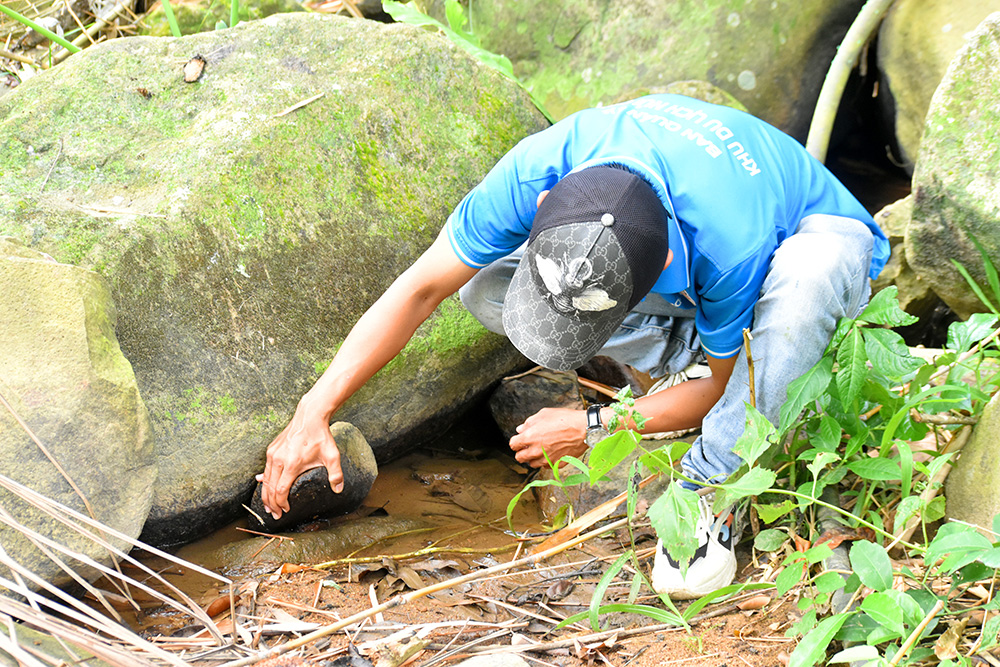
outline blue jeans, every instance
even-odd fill
[[[829,215],[811,215],[801,221],[794,235],[787,238],[775,251],[754,312],[751,352],[754,363],[756,408],[775,424],[789,384],[819,361],[841,317],[856,317],[867,303],[870,293],[869,273],[873,242],[872,234],[861,221]],[[653,293],[637,305],[600,353],[657,377],[681,371],[702,356],[694,326],[693,312],[675,308]],[[732,449],[745,427],[745,407],[749,400],[749,375],[745,349],[741,351],[722,397],[704,418],[701,433],[681,463],[686,476],[705,481],[722,481],[743,463]],[[463,303],[489,330],[503,334],[501,315],[507,288],[524,248],[482,269],[460,292]]]

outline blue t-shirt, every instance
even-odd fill
[[[876,277],[889,257],[889,244],[880,228],[850,192],[794,139],[751,115],[677,95],[652,95],[612,106],[581,111],[526,139],[520,141],[461,202],[446,222],[447,234],[454,252],[465,264],[478,269],[514,251],[528,238],[541,191],[550,189],[568,173],[594,165],[619,164],[644,177],[651,184],[667,210],[672,261],[651,290],[677,306],[696,308],[696,325],[703,350],[715,358],[735,356],[743,344],[742,330],[751,327],[753,313],[773,252],[807,215],[826,214],[858,219],[870,227],[875,241],[870,277]]]

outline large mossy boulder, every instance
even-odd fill
[[[295,12],[181,39],[140,37],[100,43],[24,84],[0,100],[0,226],[62,261],[96,269],[108,279],[119,310],[118,339],[133,367],[152,420],[160,475],[145,538],[158,544],[192,539],[236,515],[264,464],[265,447],[288,421],[299,398],[313,383],[358,317],[433,239],[455,204],[517,140],[548,125],[522,90],[441,37],[414,27]],[[504,339],[487,332],[454,300],[446,301],[405,350],[336,415],[358,426],[381,462],[418,445],[522,359]],[[205,67],[197,82],[184,82],[184,65],[199,54]]]
[[[980,243],[994,265],[1000,266],[1000,63],[996,55],[1000,50],[1000,13],[994,13],[979,26],[953,60],[930,105],[916,169],[913,178],[914,201],[911,221],[905,236],[906,258],[910,265],[961,318],[986,309],[951,262],[958,261],[983,285],[987,284],[984,262],[976,243]]]
[[[10,408],[0,408],[0,474],[40,494],[102,522],[134,539],[139,535],[149,511],[157,471],[147,411],[141,399],[132,369],[120,350],[114,334],[115,307],[105,282],[97,273],[57,262],[0,236],[0,392]],[[87,539],[24,499],[24,491],[0,491],[0,504],[23,528],[0,525],[0,543],[7,555],[42,578],[57,584],[71,581],[61,568],[32,544],[28,536],[31,531],[106,565],[117,559],[95,541]],[[96,576],[98,571],[54,551],[83,576]],[[116,548],[126,551],[131,547],[122,539],[111,539]]]
[[[885,104],[890,126],[894,128],[901,161],[911,170],[917,157],[925,123],[925,117],[933,95],[957,51],[963,46],[971,31],[993,11],[999,8],[995,0],[897,0],[890,9],[880,28],[877,44],[878,67],[882,78],[878,99]]]
[[[946,509],[948,518],[968,522],[990,532],[993,528],[993,517],[1000,512],[1000,446],[1000,396],[994,396],[985,407],[969,441],[962,450],[957,463],[949,475],[945,484]]]
[[[704,79],[731,93],[755,115],[804,140],[822,82],[837,47],[864,1],[860,0],[778,0],[763,2],[740,0],[709,0],[705,2],[672,2],[589,0],[570,2],[529,2],[525,0],[478,0],[469,4],[470,24],[486,48],[510,57],[515,70],[556,118],[587,107],[609,103],[625,95],[634,98],[642,90],[661,87],[678,80]],[[417,0],[417,4],[443,18],[443,0]]]

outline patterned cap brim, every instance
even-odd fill
[[[563,226],[539,234],[528,247],[513,277],[504,302],[503,324],[506,335],[520,352],[539,365],[556,370],[570,370],[581,366],[598,352],[620,325],[627,313],[632,287],[630,268],[616,237],[598,222]],[[591,262],[593,279],[574,291],[563,286],[558,295],[553,294],[539,274],[539,266],[560,266],[564,270],[574,259],[582,257]],[[595,310],[578,310],[568,306],[566,302],[581,303],[572,294],[598,293],[606,305],[594,306]]]

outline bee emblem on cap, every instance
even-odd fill
[[[535,255],[535,262],[538,274],[550,294],[552,306],[564,314],[576,311],[598,312],[610,309],[617,305],[617,301],[609,297],[607,291],[598,287],[596,282],[587,283],[593,273],[593,265],[589,258],[575,258],[565,262]]]

